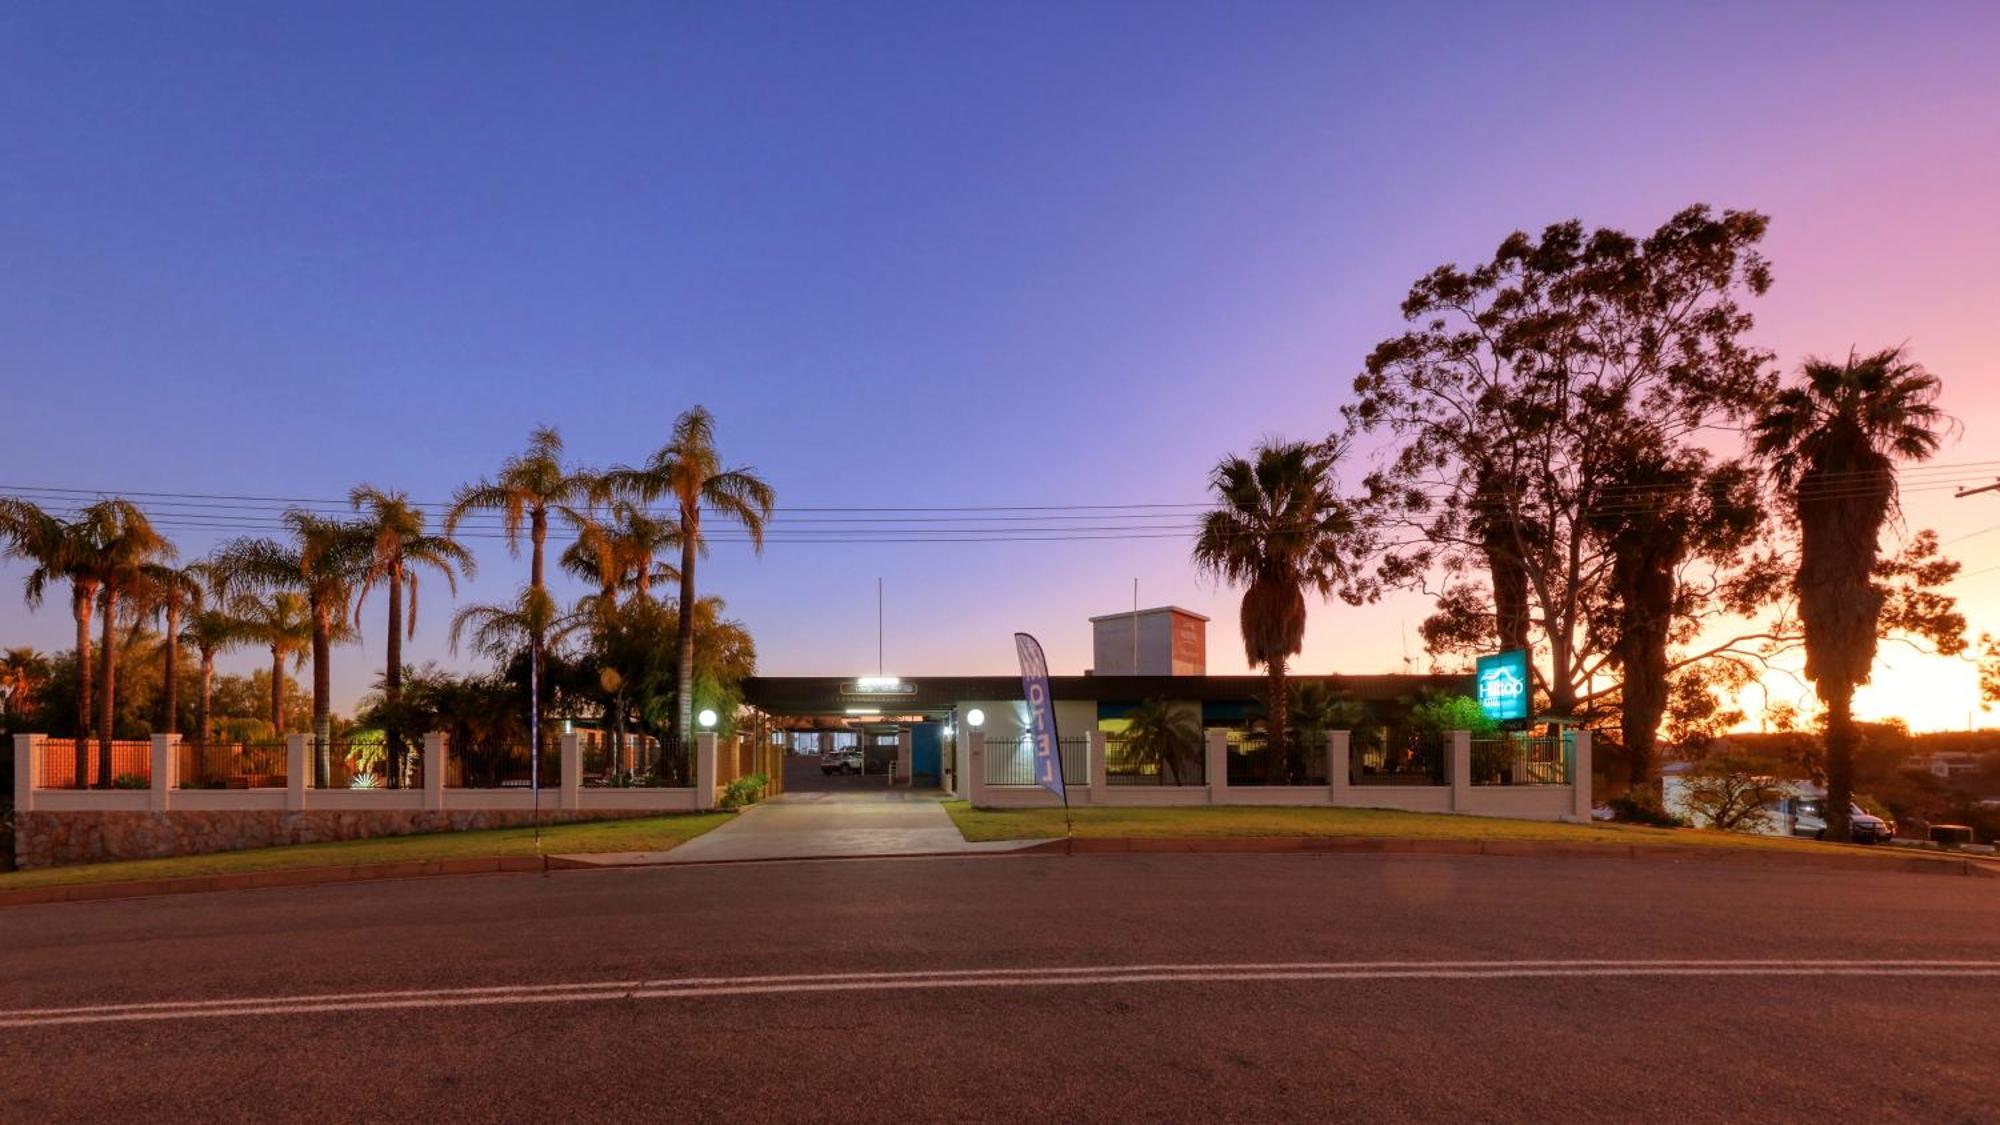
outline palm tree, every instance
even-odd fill
[[[418,612],[418,571],[427,568],[441,574],[455,596],[457,574],[474,575],[477,566],[471,553],[451,537],[425,534],[425,514],[410,503],[405,492],[385,492],[364,484],[350,491],[350,505],[366,513],[357,530],[371,542],[354,608],[356,625],[365,599],[377,583],[386,583],[388,620],[386,664],[382,690],[385,703],[393,712],[401,700],[403,673],[401,646],[405,628],[413,636]],[[405,748],[401,724],[393,724],[387,733],[388,787],[399,787],[404,772]],[[406,623],[403,605],[405,586],[409,597]]]
[[[1193,554],[1198,569],[1216,579],[1245,587],[1239,621],[1249,664],[1266,668],[1269,681],[1267,780],[1278,784],[1291,772],[1291,748],[1287,739],[1286,661],[1301,650],[1307,616],[1305,595],[1308,590],[1327,597],[1350,575],[1356,525],[1350,509],[1335,492],[1331,471],[1342,450],[1338,444],[1276,443],[1261,444],[1250,459],[1227,457],[1212,472],[1210,484],[1220,505],[1203,516]]]
[[[230,598],[230,614],[241,624],[245,638],[265,646],[271,655],[269,718],[274,738],[286,735],[284,712],[285,666],[288,659],[295,668],[303,666],[312,644],[313,628],[309,605],[304,595],[293,591],[275,591],[266,595],[242,594]]]
[[[179,672],[183,622],[189,611],[200,612],[205,595],[205,563],[196,563],[184,568],[158,566],[145,571],[135,595],[138,612],[164,620],[162,651],[163,675],[162,708],[164,712],[159,729],[168,734],[178,733]]]
[[[1848,840],[1854,752],[1860,738],[1851,715],[1852,693],[1870,678],[1884,593],[1870,578],[1878,559],[1880,531],[1897,503],[1896,461],[1924,461],[1935,453],[1952,420],[1934,405],[1942,384],[1896,347],[1865,356],[1850,355],[1844,363],[1815,359],[1804,364],[1800,384],[1780,390],[1770,411],[1756,424],[1752,450],[1767,461],[1779,489],[1789,492],[1801,539],[1799,568],[1794,580],[1806,648],[1805,674],[1812,679],[1827,716],[1828,836]]]
[[[774,506],[774,491],[748,467],[724,468],[714,442],[714,426],[711,414],[698,405],[677,418],[670,439],[642,466],[617,468],[604,475],[610,486],[646,504],[669,498],[674,503],[681,556],[679,571],[679,606],[696,606],[695,557],[707,549],[701,522],[704,509],[744,526],[756,551],[761,552],[765,528]],[[695,676],[694,614],[682,615],[677,631],[677,703],[669,730],[669,746],[684,747],[693,719],[693,684]]]
[[[1180,771],[1181,764],[1199,752],[1203,736],[1199,719],[1189,708],[1177,707],[1163,700],[1150,700],[1137,705],[1127,715],[1127,726],[1123,736],[1129,761],[1137,768],[1151,767],[1164,777],[1171,774],[1175,785],[1183,783]]]
[[[527,451],[507,458],[496,478],[461,487],[455,495],[444,525],[445,536],[453,536],[466,515],[478,511],[499,511],[509,552],[518,556],[521,530],[526,523],[531,547],[530,597],[523,599],[522,608],[534,607],[523,620],[530,625],[554,620],[553,603],[541,606],[548,599],[545,578],[545,547],[551,513],[562,516],[580,528],[589,520],[575,505],[601,490],[601,481],[591,474],[566,468],[562,462],[563,442],[554,427],[541,426],[532,431]],[[531,712],[539,707],[541,659],[547,638],[536,632],[529,636]],[[540,722],[537,716],[531,716],[530,729],[535,751],[539,755]]]
[[[53,516],[29,501],[0,497],[0,536],[5,538],[8,556],[28,561],[33,565],[24,585],[24,598],[31,608],[39,606],[49,583],[61,580],[69,581],[76,642],[74,651],[78,686],[74,717],[74,786],[84,789],[89,784],[88,751],[92,719],[91,617],[99,584],[95,566],[98,553],[98,528],[92,520],[81,516],[73,521]]]
[[[116,645],[114,633],[123,599],[134,599],[129,609],[138,606],[148,591],[169,585],[171,569],[163,564],[175,556],[174,546],[154,529],[143,512],[128,500],[110,499],[95,503],[86,510],[86,521],[93,525],[97,551],[92,564],[99,586],[102,637],[99,649],[99,678],[96,703],[98,711],[97,736],[100,786],[112,785],[112,751],[116,681]]]
[[[199,657],[199,687],[196,706],[195,724],[197,740],[206,744],[210,739],[210,719],[216,656],[223,651],[259,638],[261,634],[252,622],[231,609],[255,610],[255,601],[240,600],[227,607],[204,601],[190,613],[180,631],[180,642],[194,647]],[[273,683],[278,689],[277,704],[282,707],[282,655],[274,666]],[[306,625],[301,602],[298,618],[301,625]],[[309,625],[301,637],[302,643],[309,642]]]
[[[4,700],[4,712],[10,725],[18,727],[18,721],[28,714],[31,699],[47,683],[51,671],[48,659],[31,647],[22,646],[8,649],[0,655],[0,700]]]
[[[373,541],[360,526],[324,518],[300,509],[291,509],[282,517],[293,533],[293,542],[285,545],[269,539],[238,539],[224,546],[217,554],[217,564],[228,577],[230,586],[275,591],[291,590],[304,595],[311,624],[315,785],[323,788],[330,783],[331,727],[331,646],[353,636],[347,621],[354,593],[365,577]]]

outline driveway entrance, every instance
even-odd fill
[[[967,843],[944,810],[942,791],[889,788],[882,777],[861,777],[859,786],[842,791],[790,792],[745,810],[729,823],[667,852],[664,859],[674,863],[976,853],[1015,850],[1035,842]]]

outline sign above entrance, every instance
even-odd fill
[[[1488,719],[1500,722],[1526,721],[1529,717],[1530,689],[1528,655],[1525,650],[1512,650],[1478,657],[1476,663],[1477,700],[1483,713]]]
[[[889,696],[907,696],[917,694],[916,683],[904,681],[897,677],[863,677],[853,681],[843,682],[840,686],[841,695],[874,697]]]

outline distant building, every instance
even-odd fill
[[[1938,751],[1929,753],[1913,755],[1905,759],[1903,764],[1905,769],[1928,772],[1937,777],[1948,780],[1972,775],[1980,771],[1979,755],[1961,751]]]
[[[1206,616],[1179,607],[1167,606],[1130,612],[1093,617],[1093,666],[1089,674],[1108,676],[1200,676],[1206,673]]]

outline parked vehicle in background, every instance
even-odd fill
[[[843,774],[858,774],[862,772],[863,753],[859,746],[825,751],[820,754],[820,765],[824,775]]]
[[[1821,839],[1826,838],[1825,788],[1811,783],[1760,778],[1756,782],[1771,798],[1752,815],[1740,817],[1733,825],[1721,825],[1753,834]],[[1703,781],[1689,769],[1669,767],[1662,777],[1662,804],[1667,812],[1696,827],[1718,827],[1703,814],[1694,788]],[[1855,843],[1889,843],[1894,837],[1895,823],[1864,811],[1857,802],[1850,805],[1851,836]]]
[[[1826,831],[1824,795],[1817,797],[1790,797],[1780,802],[1779,814],[1787,828],[1786,834],[1823,839]],[[1857,843],[1889,843],[1894,837],[1894,824],[1864,811],[1859,804],[1850,804],[1850,829],[1852,840]]]

